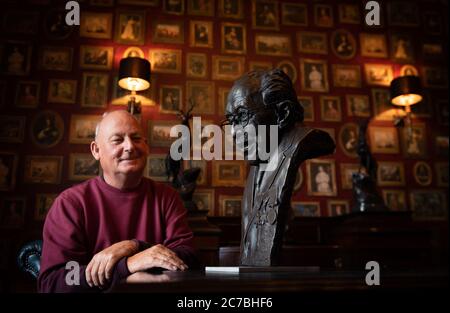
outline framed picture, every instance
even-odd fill
[[[147,158],[147,162],[145,170],[145,176],[155,181],[166,182],[168,181],[168,178],[166,170],[165,162],[167,155],[165,154],[150,154]]]
[[[11,75],[28,75],[30,70],[30,66],[32,47],[29,43],[25,42],[17,41],[7,41],[3,43],[1,54],[0,56],[1,58],[0,68],[4,74]]]
[[[246,54],[246,28],[245,24],[239,23],[231,23],[227,22],[221,24],[221,40],[222,38],[221,45],[222,53],[239,54]]]
[[[58,194],[50,193],[37,193],[35,199],[35,212],[34,217],[36,221],[44,221],[46,216],[54,201],[57,198]]]
[[[46,14],[44,20],[44,32],[46,36],[50,39],[55,40],[63,40],[69,38],[73,31],[75,27],[69,25],[65,23],[65,19],[67,11],[61,7],[56,9],[50,9]]]
[[[34,156],[27,156],[25,163],[25,170],[24,181],[27,183],[52,184],[59,184],[61,180],[61,172],[63,160],[63,156],[38,156],[32,155]]]
[[[328,50],[327,35],[325,32],[314,32],[302,31],[297,33],[297,46],[300,53],[322,54],[324,55],[328,54]]]
[[[381,86],[389,86],[393,78],[393,70],[392,65],[380,64],[374,64],[366,63],[364,65],[366,77],[366,81],[368,85]]]
[[[423,83],[425,87],[436,88],[441,88],[443,89],[448,88],[448,73],[446,69],[441,67],[430,67],[424,66],[423,69]]]
[[[182,86],[178,85],[159,85],[160,95],[160,112],[176,114],[180,110],[182,109],[182,103],[183,99],[182,90]]]
[[[145,57],[144,53],[142,49],[138,47],[132,46],[133,47],[128,47],[124,52],[122,56],[122,58],[132,57],[136,57],[145,58]]]
[[[229,161],[222,161],[214,160],[212,164],[212,186],[219,187],[243,187],[245,184],[245,165],[244,161],[235,161],[237,160]]]
[[[34,12],[22,10],[7,10],[3,16],[3,23],[2,28],[5,32],[12,33],[23,34],[27,34],[31,35],[36,34],[39,28],[39,12]]]
[[[369,102],[369,97],[365,95],[357,94],[346,94],[347,111],[347,115],[349,116],[362,117],[369,117],[371,116],[371,112]]]
[[[255,70],[261,70],[263,71],[270,70],[274,67],[273,66],[271,62],[261,61],[250,61],[249,64],[249,69],[250,71]]]
[[[215,1],[213,0],[187,0],[187,11],[189,15],[210,16],[210,17],[214,16],[215,10]]]
[[[314,121],[315,118],[313,117],[315,116],[314,111],[314,104],[313,97],[307,96],[300,96],[296,98],[298,99],[304,110],[304,121]]]
[[[349,203],[347,200],[328,200],[327,202],[328,216],[332,217],[333,216],[339,216],[347,214],[350,214]]]
[[[416,183],[422,186],[427,186],[431,184],[432,180],[432,170],[428,163],[421,161],[419,161],[414,164],[413,171],[414,179]]]
[[[334,22],[333,19],[333,14],[331,5],[315,4],[314,7],[314,15],[315,25],[321,27],[333,27]]]
[[[287,60],[283,60],[276,65],[276,67],[282,70],[291,80],[294,85],[297,79],[297,71],[295,66],[291,61]]]
[[[378,162],[377,175],[377,182],[379,186],[402,186],[405,184],[404,167],[403,162],[391,162],[385,161],[387,162]]]
[[[49,148],[54,146],[60,142],[63,136],[64,132],[64,124],[63,120],[59,114],[54,111],[47,110],[40,112],[32,119],[30,129],[30,136],[33,143],[40,148]]]
[[[202,211],[206,210],[208,211],[207,215],[210,216],[214,216],[216,215],[215,210],[215,202],[214,189],[196,189],[193,195],[192,194],[192,199],[195,204],[197,208],[197,209]]]
[[[423,42],[422,47],[422,52],[423,58],[429,60],[442,59],[443,54],[445,53],[443,45],[441,42],[434,42],[426,41],[428,42]]]
[[[411,134],[408,136],[408,129],[404,127],[401,131],[402,147],[403,153],[405,157],[414,158],[423,158],[427,156],[427,145],[426,138],[427,140],[425,124],[423,123],[413,123],[412,128]]]
[[[442,187],[448,187],[449,185],[449,163],[447,162],[436,162],[435,165],[436,176],[437,186]]]
[[[337,196],[337,190],[335,168],[335,161],[327,159],[311,159],[313,160],[308,160],[306,164],[307,168],[307,178],[308,176],[307,185],[307,190],[308,195],[315,196]]]
[[[273,30],[279,30],[279,17],[278,4],[277,2],[262,0],[252,0],[252,26],[254,29]]]
[[[213,48],[213,39],[214,35],[213,30],[213,22],[207,21],[190,21],[190,46],[192,47],[209,48]]]
[[[235,196],[227,195],[219,195],[219,215],[222,216],[241,216],[242,212],[242,196],[238,196],[234,195]]]
[[[301,82],[301,86],[304,91],[319,92],[328,92],[328,75],[327,64],[326,60],[311,59],[301,58],[300,61]]]
[[[26,120],[25,116],[0,115],[0,142],[15,143],[19,143],[23,142],[24,135],[25,129],[25,120]]]
[[[360,169],[360,165],[359,164],[345,163],[341,163],[340,166],[341,179],[341,183],[342,189],[352,189],[353,183],[353,173],[358,173]]]
[[[152,43],[167,43],[180,44],[184,44],[184,21],[167,21],[155,20],[153,24],[153,34]]]
[[[388,3],[388,21],[391,26],[419,26],[419,12],[418,8],[417,3],[413,3],[406,1],[392,1]]]
[[[374,114],[376,120],[388,120],[392,121],[393,117],[392,109],[392,106],[390,100],[390,91],[387,89],[377,88],[373,88],[371,91],[372,99]]]
[[[358,141],[359,133],[359,128],[357,124],[353,123],[345,123],[342,127],[339,133],[339,143],[340,147],[345,154],[350,157],[356,158],[357,156]]]
[[[17,108],[37,108],[40,98],[40,82],[36,81],[19,81],[17,84],[16,99],[15,103]]]
[[[359,65],[339,64],[333,64],[332,66],[334,87],[344,87],[361,88],[361,80],[360,67]]]
[[[25,219],[26,201],[26,197],[11,197],[9,196],[2,199],[1,203],[0,220],[0,228],[5,229],[19,229],[23,228]]]
[[[207,55],[204,53],[187,53],[186,56],[186,74],[188,77],[205,78],[207,77],[208,69],[208,62]]]
[[[101,119],[101,115],[82,115],[72,114],[70,122],[69,143],[74,144],[90,144],[95,138],[95,130],[97,125]]]
[[[438,121],[440,125],[447,126],[449,125],[449,104],[448,100],[439,100],[437,101],[436,102],[436,109]]]
[[[113,53],[113,47],[93,46],[88,46],[82,45],[80,48],[80,68],[87,69],[112,69]]]
[[[368,33],[361,33],[360,36],[361,54],[362,56],[382,58],[387,58],[387,48],[386,39],[384,34]]]
[[[198,177],[196,182],[197,186],[203,186],[207,185],[208,181],[207,165],[207,161],[205,160],[185,160],[183,161],[184,169],[196,168],[200,168],[201,169],[199,177]]]
[[[331,40],[330,44],[333,52],[338,58],[346,60],[353,58],[356,52],[356,41],[353,35],[349,31],[342,29],[340,29],[333,32],[330,39]]]
[[[104,108],[107,106],[107,99],[109,80],[109,75],[100,73],[88,72],[84,72],[82,79],[82,88],[81,107]]]
[[[143,45],[145,41],[145,11],[119,11],[116,13],[115,30],[115,41],[120,44],[139,45]]]
[[[345,24],[359,24],[360,22],[360,15],[359,6],[356,4],[339,4],[338,8],[339,16],[339,22]]]
[[[0,153],[0,191],[11,191],[14,189],[16,181],[16,173],[18,161],[18,154],[13,152],[5,151],[1,150]]]
[[[183,15],[185,11],[185,0],[162,0],[163,4],[163,12],[169,14],[179,15]]]
[[[85,10],[81,16],[80,29],[80,37],[92,38],[103,39],[110,39],[112,32],[112,23],[113,17],[112,13],[85,12]]]
[[[173,142],[178,138],[170,136],[170,131],[172,127],[179,124],[179,121],[175,120],[148,120],[148,133],[149,143],[150,147],[170,147]]]
[[[290,26],[308,26],[308,12],[306,4],[284,3],[281,4],[282,12],[282,24]]]
[[[399,143],[397,131],[396,127],[375,127],[373,126],[369,128],[370,148],[372,153],[376,153],[395,154],[399,153]]]
[[[152,49],[149,54],[150,56],[150,62],[152,67],[152,71],[156,73],[168,73],[179,74],[181,73],[182,55],[181,50],[167,49]]]
[[[275,34],[256,34],[254,38],[255,42],[255,46],[256,54],[262,55],[277,56],[291,56],[292,52],[291,39],[289,35]]]
[[[449,137],[447,136],[436,136],[435,139],[435,145],[436,155],[440,157],[448,157],[449,153]]]
[[[245,59],[244,57],[236,57],[224,56],[212,55],[212,78],[215,80],[228,80],[233,81],[237,79],[244,73]]]
[[[426,12],[422,15],[423,19],[423,26],[426,33],[430,35],[438,35],[442,34],[443,26],[442,16],[437,12]]]
[[[405,193],[403,190],[388,190],[384,189],[386,190],[382,190],[382,195],[384,203],[390,210],[395,211],[403,211],[407,210],[406,198]]]
[[[91,153],[70,153],[69,159],[69,163],[68,176],[69,180],[79,181],[83,181],[98,176],[100,171],[99,161],[96,160]]]
[[[55,79],[49,79],[48,102],[51,103],[62,103],[73,104],[76,102],[77,88],[77,80]]]
[[[242,19],[244,15],[243,12],[243,1],[241,0],[219,0],[218,9],[219,13],[219,17],[228,18],[238,19]]]
[[[72,61],[73,49],[68,47],[42,47],[40,53],[40,67],[42,70],[57,71],[61,71],[70,72],[72,69]]]
[[[417,68],[413,65],[407,64],[408,65],[403,65],[400,69],[400,76],[406,76],[410,75],[415,76],[419,76],[419,72]]]
[[[446,198],[445,193],[440,191],[434,190],[410,190],[410,198],[411,208],[413,212],[413,218],[420,220],[446,220],[448,216],[448,210]]]
[[[414,49],[412,37],[410,35],[404,34],[395,33],[390,35],[391,58],[396,62],[404,62],[402,63],[414,62]]]
[[[214,97],[214,83],[207,81],[186,81],[186,103],[190,103],[191,100],[194,106],[192,113],[199,114],[215,114]]]
[[[320,202],[316,201],[294,201],[291,203],[294,216],[299,217],[319,217],[321,216],[320,207]]]
[[[224,115],[225,115],[227,102],[228,97],[231,87],[225,88],[227,87],[219,87],[218,90],[218,110],[217,114]]]
[[[338,96],[320,96],[321,112],[321,119],[324,121],[328,121],[337,122],[341,121],[342,117],[341,104],[340,97]]]

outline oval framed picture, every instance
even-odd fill
[[[145,58],[143,50],[141,48],[134,46],[130,46],[132,47],[128,47],[124,52],[122,58],[133,57]]]
[[[345,60],[353,58],[355,54],[356,50],[356,41],[354,36],[348,31],[343,29],[340,29],[333,32],[331,38],[330,37],[331,43],[331,47],[334,54],[338,57]]]
[[[431,168],[426,162],[422,161],[419,161],[415,163],[413,170],[414,178],[417,184],[421,185],[422,186],[427,186],[431,184],[432,180],[432,172]]]
[[[347,156],[355,158],[357,157],[357,151],[359,131],[357,124],[353,123],[346,123],[341,129],[339,133],[339,144],[342,150]]]
[[[41,148],[49,148],[54,146],[60,142],[62,138],[64,131],[64,123],[61,117],[57,112],[47,110],[42,112],[41,112],[34,117],[31,123],[30,131],[30,135],[33,143],[37,146]]]
[[[400,69],[400,76],[419,76],[419,73],[417,68],[413,65],[407,64],[408,65],[403,65]]]
[[[294,85],[297,79],[297,71],[295,66],[291,61],[285,60],[280,62],[279,62],[276,67],[280,69],[287,75],[288,75]]]

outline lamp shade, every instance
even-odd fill
[[[145,59],[137,57],[128,57],[120,60],[118,85],[122,88],[131,91],[140,91],[148,89],[150,86],[150,62]]]
[[[408,75],[410,76],[402,76],[398,77],[391,81],[390,88],[391,100],[392,104],[400,106],[410,106],[416,104],[422,100],[421,91],[421,85],[420,78],[416,76]]]

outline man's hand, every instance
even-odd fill
[[[125,240],[112,245],[96,254],[92,259],[86,268],[86,280],[89,286],[92,287],[94,286],[101,287],[105,286],[106,282],[112,278],[112,274],[114,267],[119,260],[124,257],[133,255],[138,252],[138,243],[134,241],[130,240]]]
[[[130,272],[134,273],[156,267],[159,267],[174,271],[179,270],[183,271],[188,268],[186,264],[172,251],[166,247],[160,244],[154,246],[132,256],[127,259],[127,265]]]

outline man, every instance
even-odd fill
[[[40,292],[100,291],[110,288],[116,283],[133,273],[154,268],[183,271],[197,264],[193,244],[193,235],[188,227],[186,219],[186,211],[176,191],[167,186],[142,177],[149,149],[137,120],[128,112],[120,110],[108,113],[97,126],[95,139],[91,144],[91,151],[95,159],[100,161],[103,174],[66,190],[56,198],[46,218],[43,234],[43,248],[38,286]],[[70,261],[76,261],[80,266],[79,284],[72,285],[65,280],[67,275],[66,264]]]

